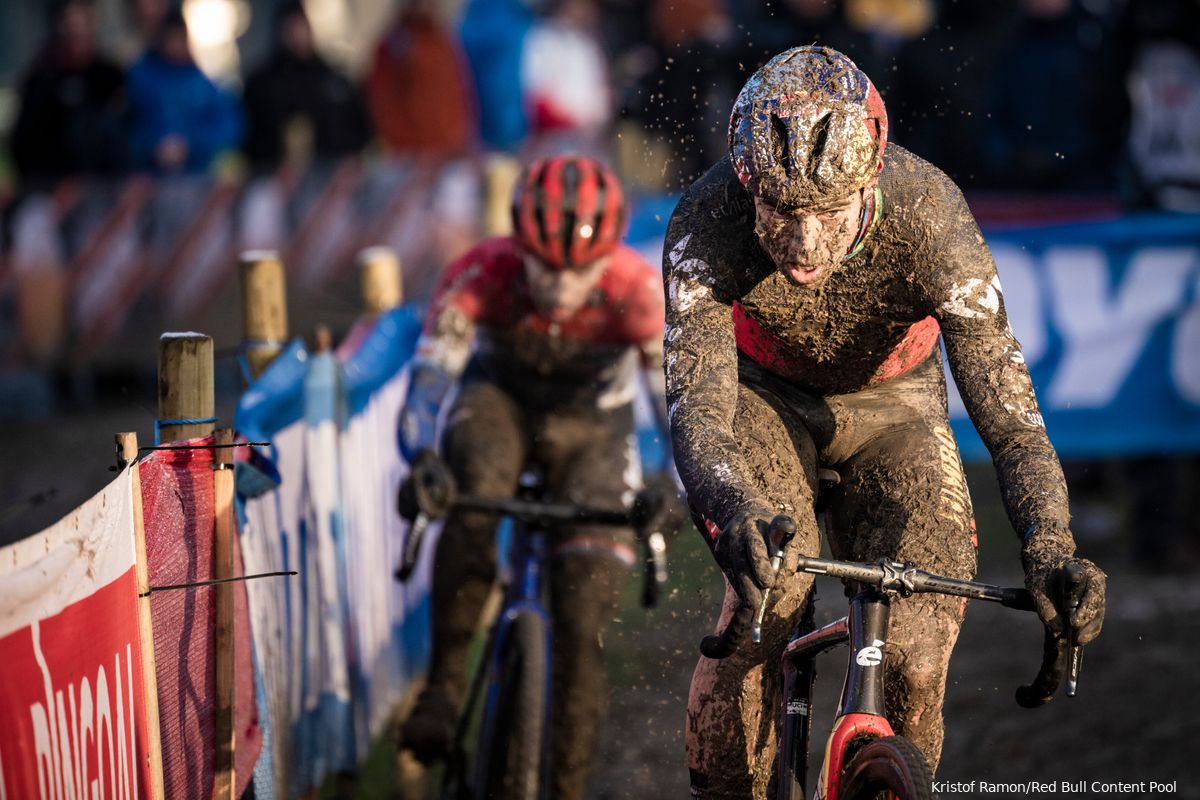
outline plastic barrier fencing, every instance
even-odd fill
[[[261,761],[255,782],[257,797],[293,796],[316,786],[331,772],[353,768],[365,755],[428,657],[428,586],[433,543],[423,551],[422,568],[407,585],[393,579],[403,540],[403,529],[394,504],[395,489],[406,470],[395,445],[395,423],[406,385],[403,369],[415,343],[419,322],[409,309],[399,309],[355,329],[337,352],[309,353],[298,342],[282,353],[242,397],[236,427],[251,441],[271,441],[271,447],[238,465],[238,488],[243,507],[242,551],[248,573],[295,569],[301,574],[286,581],[254,581],[247,586],[270,738],[270,758]]]

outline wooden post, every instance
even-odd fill
[[[236,800],[234,793],[236,784],[234,758],[236,739],[233,714],[234,696],[234,583],[224,583],[214,586],[216,619],[215,642],[215,703],[216,707],[215,742],[216,760],[212,800]],[[233,448],[225,446],[233,444],[233,430],[221,427],[215,433],[214,468],[214,578],[220,580],[234,577],[234,550],[235,542]]]
[[[378,246],[364,249],[357,256],[364,313],[368,316],[374,316],[392,309],[400,305],[403,298],[403,284],[400,263],[394,251],[387,247]]]
[[[312,351],[315,353],[327,353],[333,349],[333,337],[330,328],[324,324],[317,324],[314,330]]]
[[[520,173],[520,166],[515,158],[497,155],[488,159],[484,169],[484,199],[483,229],[485,236],[500,236],[509,234],[512,230],[511,208],[512,194]]]
[[[149,584],[140,478],[140,471],[135,463],[138,453],[137,433],[125,432],[115,436],[119,466],[123,468],[132,463],[131,485],[135,534],[136,569],[143,680],[146,693],[145,701],[148,734],[147,753],[151,778],[151,797],[160,800],[164,797],[159,709],[157,693],[156,669],[149,588]]]
[[[281,259],[275,251],[253,250],[242,253],[240,260],[240,277],[242,293],[243,328],[243,344],[252,378],[257,378],[283,349],[288,333],[285,274]]]
[[[159,440],[164,443],[208,435],[215,428],[212,421],[183,424],[169,424],[171,420],[188,419],[212,420],[214,412],[213,345],[211,337],[197,333],[163,333],[160,339],[158,386],[158,419],[166,424],[161,425]]]

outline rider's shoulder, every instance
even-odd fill
[[[489,237],[482,240],[464,254],[463,259],[490,263],[499,262],[520,261],[520,250],[516,238],[510,235]]]
[[[608,295],[638,302],[647,299],[661,303],[663,294],[661,271],[647,261],[640,252],[626,244],[621,244],[612,254],[612,258],[601,279],[602,286]]]
[[[695,222],[702,222],[706,227],[715,223],[735,223],[753,220],[753,199],[738,179],[727,154],[719,160],[684,190],[674,214],[674,219],[689,218]]]
[[[497,236],[483,239],[454,260],[447,268],[447,274],[471,273],[480,277],[497,273],[506,273],[519,268],[521,263],[521,254],[515,238],[511,236]]]
[[[885,212],[900,212],[907,216],[919,218],[935,214],[939,206],[946,204],[959,205],[962,201],[962,194],[954,180],[938,167],[899,145],[890,142],[884,154],[884,165],[879,178],[879,184],[883,197]]]

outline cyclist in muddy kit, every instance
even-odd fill
[[[665,423],[661,353],[664,302],[658,272],[621,241],[627,210],[616,176],[598,162],[584,157],[555,157],[530,164],[518,181],[513,202],[514,235],[482,242],[448,268],[434,296],[416,352],[411,387],[399,421],[399,446],[408,459],[431,457],[439,408],[451,385],[458,380],[458,395],[447,415],[440,450],[462,493],[512,498],[524,466],[533,461],[544,470],[545,498],[601,508],[627,507],[643,482],[634,442],[633,400],[642,366]],[[553,798],[582,798],[606,692],[600,640],[636,556],[632,531],[576,525],[552,543],[549,587],[553,620]],[[433,650],[428,683],[402,733],[403,744],[426,763],[448,755],[465,690],[466,651],[495,574],[495,516],[454,510],[446,521],[437,550],[433,590]]]
[[[944,576],[972,578],[977,564],[972,512],[957,447],[949,425],[939,334],[968,412],[992,455],[1010,521],[1021,537],[1026,581],[1045,625],[1056,634],[1071,624],[1082,644],[1097,636],[1103,619],[1105,576],[1093,563],[1081,560],[1088,584],[1081,605],[1069,615],[1054,604],[1062,569],[1074,556],[1065,484],[1057,457],[1046,435],[1023,356],[1009,326],[993,259],[956,185],[942,171],[888,141],[885,106],[869,79],[845,56],[827,48],[799,47],[778,55],[751,77],[736,100],[730,124],[730,153],[687,190],[671,218],[664,250],[667,319],[665,367],[675,457],[692,512],[728,582],[719,628],[745,629],[765,589],[772,588],[760,646],[747,642],[726,659],[701,658],[691,685],[686,733],[694,797],[763,797],[775,752],[780,654],[811,589],[811,577],[795,571],[794,555],[818,555],[818,532],[812,512],[819,468],[831,468],[841,475],[831,497],[830,548],[838,559],[905,559]],[[942,708],[947,666],[963,615],[962,600],[923,594],[894,606],[888,641],[887,715],[896,732],[912,738],[936,769],[943,742]],[[800,527],[778,576],[770,568],[764,528],[777,513],[794,517]]]

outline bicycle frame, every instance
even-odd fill
[[[473,785],[477,787],[486,786],[488,763],[482,754],[494,752],[492,746],[496,733],[497,710],[501,688],[501,660],[513,620],[522,612],[532,612],[545,621],[545,675],[552,675],[552,645],[550,613],[542,601],[547,559],[547,532],[539,527],[513,519],[511,574],[505,589],[505,596],[484,656],[486,660],[480,667],[487,675],[486,700],[483,710],[481,733],[475,757]],[[548,785],[550,754],[548,735],[551,727],[551,682],[547,679],[543,706],[545,715],[541,744],[541,795],[545,796],[545,789]]]
[[[811,726],[811,699],[817,655],[844,643],[850,643],[846,675],[836,719],[826,745],[815,796],[819,800],[837,800],[843,765],[856,740],[892,736],[893,730],[884,715],[884,645],[887,638],[890,604],[886,593],[867,585],[851,599],[848,616],[794,638],[785,649],[782,660],[785,715],[783,721],[777,759],[777,797],[781,800],[804,800],[807,777],[807,759]]]

